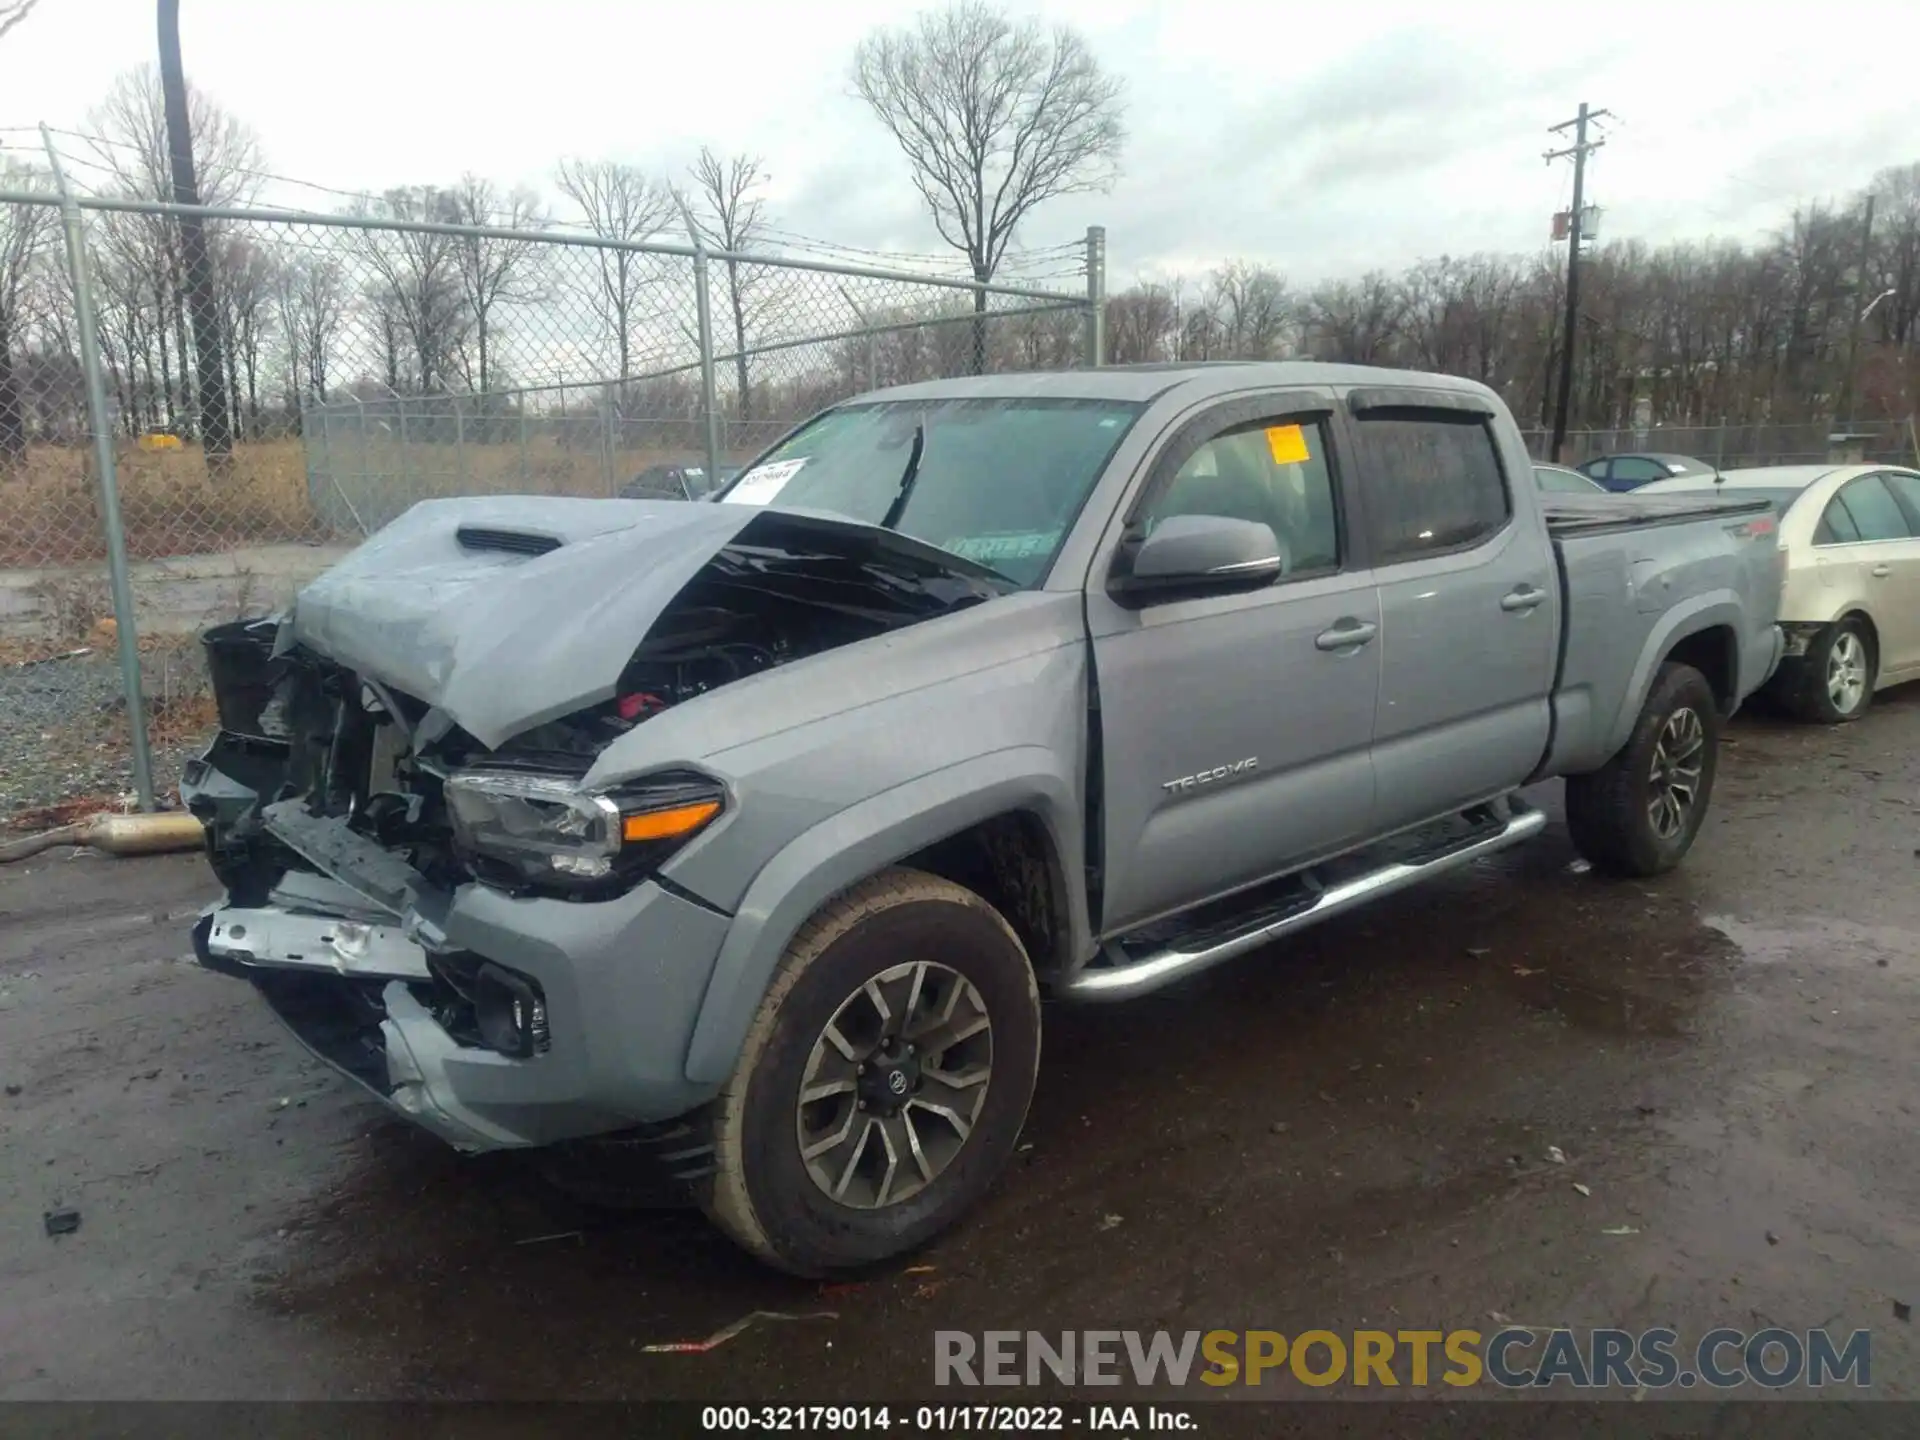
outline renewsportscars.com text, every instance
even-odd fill
[[[1729,1389],[1749,1383],[1767,1388],[1845,1386],[1864,1388],[1871,1384],[1871,1331],[1712,1329],[1687,1342],[1674,1330],[1510,1326],[1488,1333],[1475,1330],[1309,1330],[1290,1335],[1270,1330],[1187,1332],[1098,1330],[1046,1333],[1028,1331],[934,1332],[934,1380],[938,1386],[1108,1386],[1131,1382],[1139,1386],[1340,1385],[1406,1388],[1496,1386],[1511,1389]]]

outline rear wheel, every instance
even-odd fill
[[[1706,814],[1716,770],[1721,718],[1717,699],[1701,672],[1681,663],[1663,664],[1626,745],[1599,771],[1567,778],[1565,810],[1575,847],[1593,866],[1613,874],[1642,877],[1662,873],[1676,866],[1691,847]]]
[[[1849,616],[1824,629],[1811,643],[1779,694],[1784,705],[1795,717],[1816,723],[1839,724],[1859,719],[1870,707],[1877,670],[1877,656],[1872,634],[1861,619]]]
[[[1022,944],[998,912],[971,891],[932,875],[898,868],[865,881],[830,904],[796,936],[748,1034],[736,1071],[714,1108],[714,1174],[703,1200],[710,1216],[739,1243],[777,1267],[806,1276],[865,1266],[909,1251],[951,1225],[985,1192],[1010,1157],[1033,1091],[1039,1052],[1039,1006],[1035,978]]]

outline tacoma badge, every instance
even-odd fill
[[[1249,774],[1257,768],[1257,757],[1248,757],[1240,761],[1219,766],[1190,775],[1162,783],[1161,788],[1170,793],[1181,793],[1202,786]]]

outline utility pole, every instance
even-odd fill
[[[1574,119],[1549,128],[1549,133],[1559,133],[1575,127],[1575,143],[1569,148],[1545,153],[1547,163],[1571,156],[1574,163],[1572,207],[1569,219],[1569,254],[1566,290],[1566,313],[1560,358],[1560,373],[1551,440],[1551,456],[1556,463],[1565,463],[1563,452],[1568,424],[1578,312],[1578,283],[1584,199],[1584,164],[1589,153],[1605,144],[1604,140],[1588,142],[1588,124],[1611,113],[1605,110],[1591,111],[1583,101]]]
[[[189,321],[194,340],[200,421],[199,428],[208,474],[222,480],[231,472],[233,441],[221,327],[213,265],[201,214],[186,208],[178,218]],[[179,0],[158,0],[158,32],[164,118],[173,201],[182,208],[200,206],[192,145],[189,99],[181,59],[178,18]]]
[[[1845,364],[1833,419],[1836,426],[1849,422],[1860,330],[1867,313],[1861,306],[1870,254],[1871,236],[1876,197],[1870,191],[1865,198],[1859,254],[1850,304],[1851,318]]]

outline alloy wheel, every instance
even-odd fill
[[[1651,768],[1648,814],[1653,830],[1661,840],[1672,840],[1683,832],[1698,797],[1706,753],[1706,730],[1698,713],[1690,707],[1677,708],[1667,719],[1655,747]]]
[[[1836,637],[1830,649],[1826,669],[1827,693],[1834,708],[1839,714],[1848,715],[1858,708],[1864,698],[1867,682],[1867,651],[1863,639],[1853,630],[1844,630]]]
[[[934,1181],[963,1150],[986,1101],[993,1061],[992,1023],[978,989],[957,971],[936,962],[916,961],[894,966],[868,980],[843,1001],[812,1046],[796,1106],[796,1134],[802,1160],[815,1185],[832,1200],[852,1208],[875,1209],[905,1202]]]

